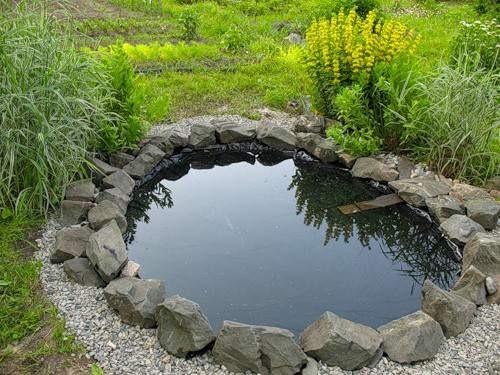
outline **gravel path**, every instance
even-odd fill
[[[156,339],[156,330],[140,329],[123,324],[106,304],[102,290],[69,282],[60,265],[53,265],[48,261],[49,250],[53,243],[57,225],[51,221],[39,242],[40,250],[37,255],[42,262],[41,278],[44,290],[66,321],[67,329],[77,337],[87,349],[87,355],[95,358],[107,374],[143,374],[147,375],[162,374],[231,374],[222,367],[216,365],[209,354],[189,360],[178,359],[167,354],[159,345]],[[464,334],[449,340],[442,347],[434,360],[410,366],[400,365],[383,358],[375,369],[365,369],[353,373],[362,374],[413,374],[424,375],[447,374],[500,374],[500,305],[488,305],[480,308],[476,317]],[[319,364],[319,374],[351,374],[351,372],[329,367]]]

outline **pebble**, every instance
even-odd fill
[[[217,365],[209,353],[188,360],[172,357],[161,348],[157,341],[155,329],[142,329],[124,324],[114,312],[107,306],[101,289],[79,285],[68,281],[61,265],[51,264],[49,260],[49,252],[55,240],[55,234],[58,227],[54,221],[49,221],[40,241],[36,241],[41,249],[35,255],[43,262],[40,276],[43,288],[51,301],[58,309],[59,315],[65,319],[67,330],[74,335],[86,348],[87,356],[95,359],[107,374],[132,375],[183,375],[188,374],[205,375],[232,375],[224,366]],[[352,372],[318,363],[318,375],[342,375],[346,374],[373,375],[425,375],[498,374],[500,353],[500,305],[484,305],[477,310],[477,315],[464,333],[445,342],[434,359],[410,365],[402,365],[388,360],[384,357],[374,369],[365,368]]]

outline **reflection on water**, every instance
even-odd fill
[[[298,332],[325,310],[330,310],[358,322],[375,326],[419,309],[419,289],[426,277],[446,288],[452,283],[459,267],[451,250],[430,223],[403,205],[368,211],[347,216],[338,211],[338,206],[376,197],[379,193],[362,181],[353,179],[345,171],[312,163],[296,163],[280,154],[266,153],[255,157],[249,153],[193,154],[187,159],[170,165],[137,191],[127,213],[129,220],[127,239],[131,258],[142,264],[142,277],[156,277],[166,280],[168,294],[178,293],[199,302],[216,328],[224,318],[254,324],[267,324],[281,326]]]

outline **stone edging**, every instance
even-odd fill
[[[475,313],[476,305],[499,302],[500,284],[500,232],[497,226],[500,206],[484,189],[454,182],[412,165],[406,159],[389,156],[356,159],[339,151],[332,141],[321,136],[322,130],[318,121],[298,121],[292,129],[265,121],[257,122],[241,118],[200,118],[186,120],[180,124],[154,128],[133,155],[122,153],[111,155],[108,163],[97,159],[91,160],[98,171],[93,173],[93,180],[78,181],[67,187],[66,199],[61,206],[63,228],[57,234],[56,243],[51,253],[51,262],[61,263],[69,278],[81,284],[103,287],[108,304],[117,311],[123,322],[145,328],[158,327],[158,339],[161,346],[175,356],[186,357],[211,348],[216,361],[232,371],[252,371],[262,373],[295,374],[307,365],[306,354],[327,364],[351,370],[376,364],[384,352],[392,361],[407,363],[433,358],[445,337],[456,336],[465,330]],[[324,314],[301,334],[298,346],[289,330],[272,327],[254,326],[225,321],[217,339],[198,304],[178,296],[165,298],[164,281],[138,279],[139,265],[129,260],[122,235],[127,225],[125,214],[135,187],[148,180],[162,160],[174,160],[195,150],[209,150],[223,143],[230,151],[233,143],[249,143],[258,151],[260,144],[298,156],[309,157],[303,151],[324,163],[339,163],[351,170],[353,176],[389,184],[408,204],[421,209],[427,208],[446,236],[461,250],[464,245],[462,275],[451,292],[444,291],[426,280],[423,290],[422,310],[391,322],[376,330],[344,319],[330,312]],[[96,190],[94,182],[101,188]]]

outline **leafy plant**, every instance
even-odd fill
[[[335,140],[336,143],[341,146],[342,149],[354,155],[361,156],[367,156],[372,155],[380,151],[381,141],[373,133],[373,129],[369,128],[360,129],[356,128],[336,126],[332,126],[327,131],[327,136]]]
[[[474,8],[478,14],[482,15],[484,14],[491,13],[496,16],[498,16],[500,9],[500,5],[499,5],[497,0],[476,0],[474,6]]]
[[[182,12],[178,19],[178,21],[182,29],[182,36],[181,34],[182,39],[189,41],[196,39],[198,35],[198,29],[200,20],[198,15],[194,12],[190,10],[185,10],[187,11]]]
[[[223,34],[221,41],[222,46],[224,50],[229,52],[234,53],[244,48],[248,43],[248,41],[243,31],[238,27],[233,25]]]

